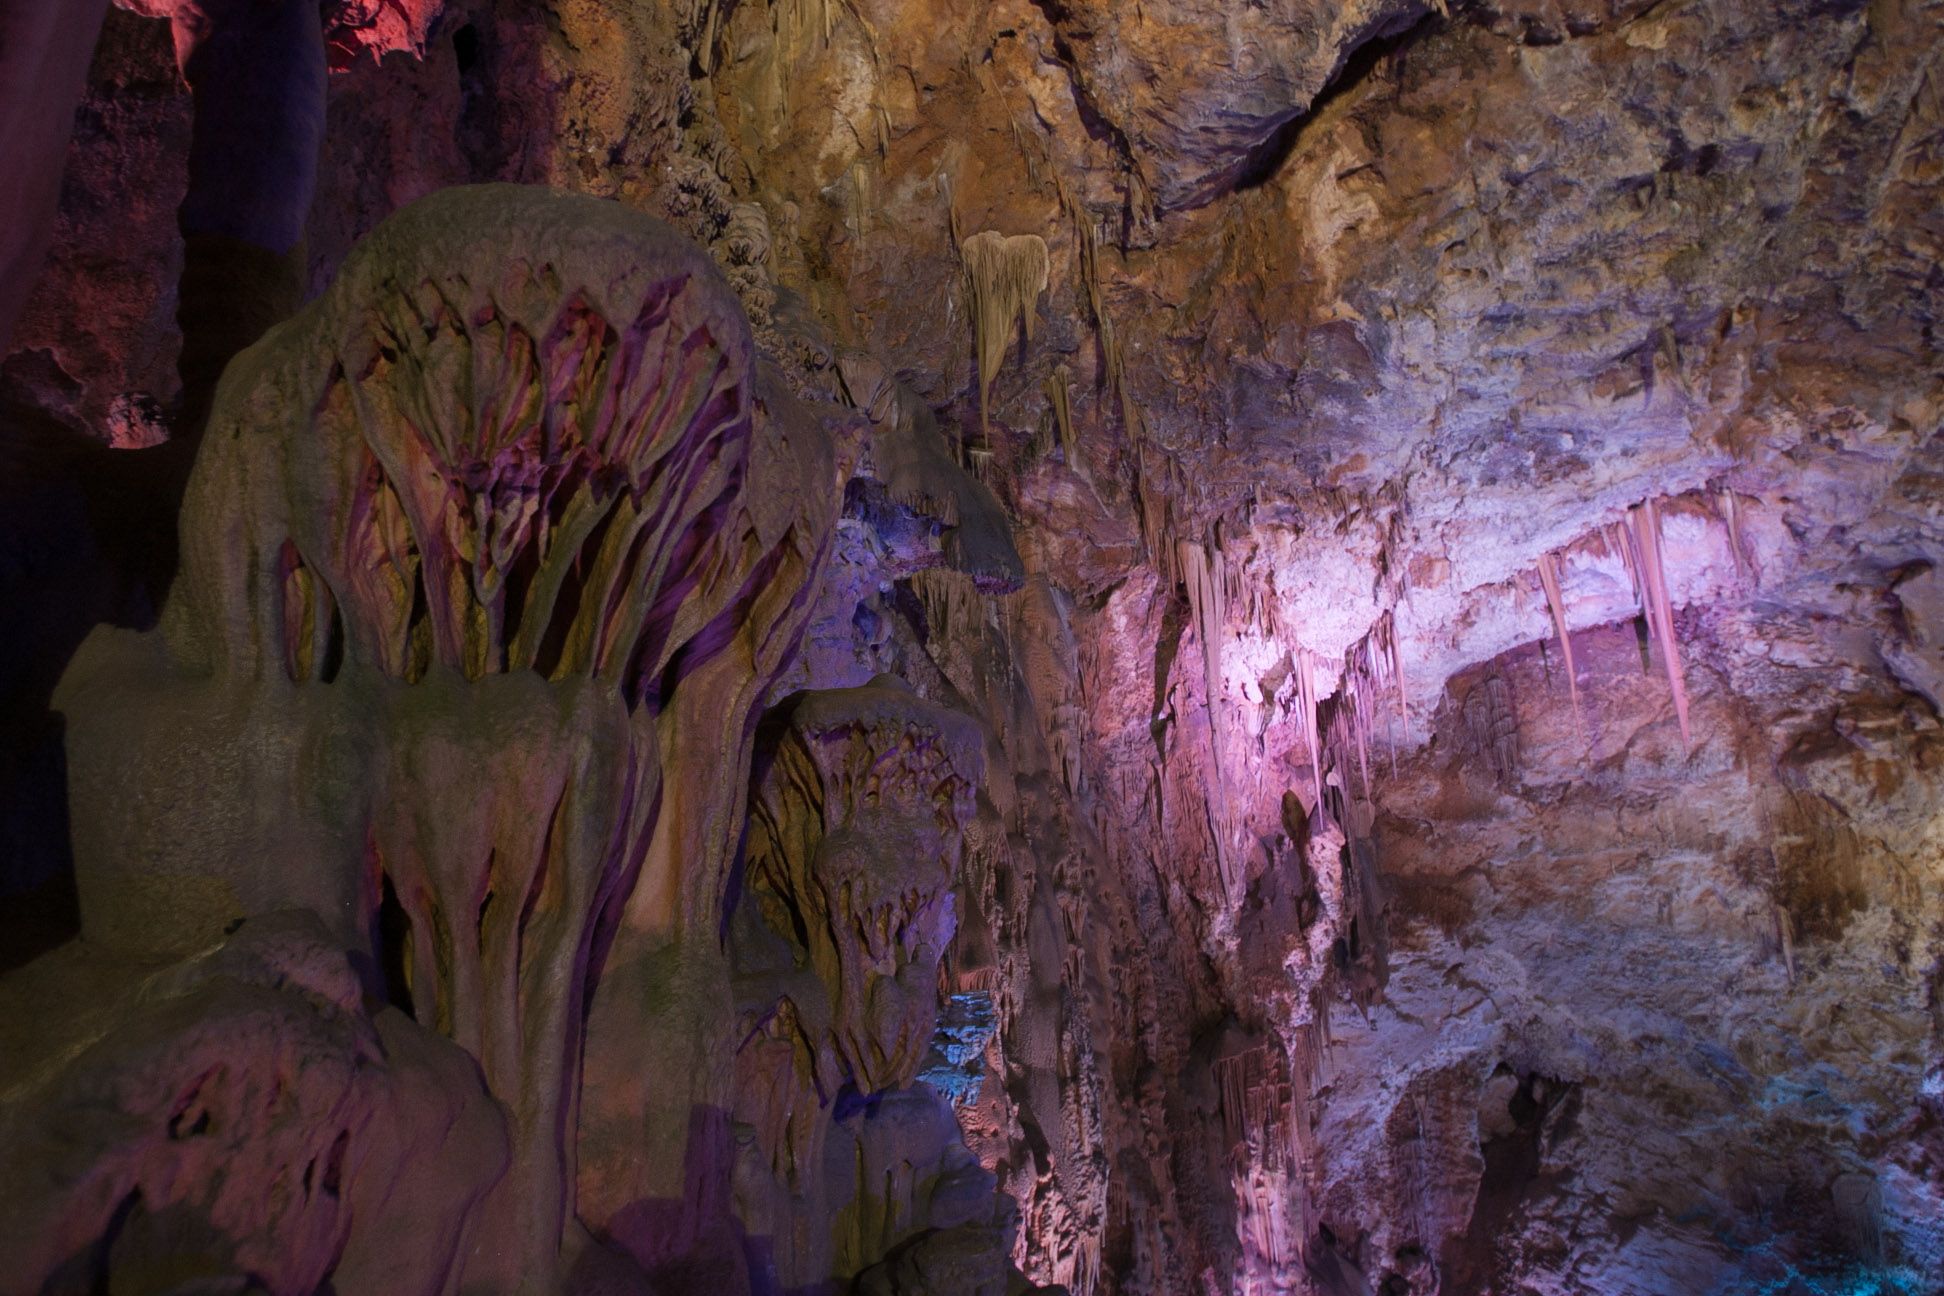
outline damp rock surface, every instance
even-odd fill
[[[11,1293],[254,1275],[273,1290],[351,1292],[402,1236],[400,1290],[1208,1293],[1920,1293],[1944,1288],[1938,704],[1944,684],[1944,370],[1936,344],[1944,11],[1927,0],[1356,0],[1039,0],[341,3],[305,11],[291,130],[237,117],[184,60],[240,19],[226,4],[128,3],[54,27],[1,0],[2,120],[23,182],[0,248],[0,601],[30,629],[0,648],[0,925],[8,935],[0,1117],[30,1151],[0,1166]],[[297,245],[228,252],[197,234],[197,140],[246,144],[237,214],[301,222]],[[333,1131],[349,1131],[334,1199],[300,1185]]]

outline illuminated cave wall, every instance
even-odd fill
[[[1122,1293],[1373,1296],[1927,1293],[1944,1289],[1944,576],[1944,365],[1939,349],[1944,8],[1924,0],[1353,0],[667,0],[0,0],[0,589],[0,1293]]]

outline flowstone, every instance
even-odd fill
[[[510,1120],[511,1167],[482,1205],[475,1247],[457,1263],[468,1288],[540,1290],[584,1237],[574,1215],[581,1060],[617,1046],[586,1027],[605,966],[634,960],[639,931],[652,927],[688,980],[721,983],[719,960],[683,933],[709,931],[747,764],[746,716],[801,632],[803,591],[822,561],[837,493],[820,427],[759,372],[739,305],[702,252],[656,222],[613,204],[502,185],[442,192],[393,217],[360,246],[323,297],[239,358],[225,375],[182,513],[183,565],[157,633],[101,632],[63,681],[84,938],[101,949],[153,959],[204,948],[239,920],[281,908],[309,909],[363,965],[368,991],[470,1051]],[[637,1059],[650,1040],[623,1019],[610,1024]],[[692,837],[696,823],[717,823],[713,843]]]

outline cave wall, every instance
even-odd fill
[[[1933,3],[1144,3],[427,1],[326,7],[322,137],[302,240],[278,270],[327,301],[386,217],[452,185],[498,181],[568,190],[660,218],[708,252],[782,421],[805,427],[744,490],[758,502],[804,488],[803,517],[750,521],[759,575],[722,585],[725,623],[657,721],[658,827],[617,902],[587,1006],[566,1268],[593,1285],[617,1262],[665,1283],[854,1281],[864,1291],[1001,1283],[995,1245],[1028,1280],[1081,1292],[1926,1291],[1938,1282],[1936,770],[1940,370],[1936,348],[1939,8]],[[76,119],[52,246],[0,368],[21,498],[101,470],[95,448],[188,445],[201,403],[194,244],[178,231],[200,131],[235,113],[192,96],[186,37],[223,7],[131,5],[109,12]],[[785,700],[893,687],[945,712],[965,788],[939,846],[952,902],[924,882],[935,1002],[977,1021],[966,1056],[910,1056],[929,1025],[891,1010],[842,1026],[857,951],[810,879],[845,852],[799,840],[793,864],[745,874],[750,825],[768,817],[849,833]],[[51,809],[167,764],[53,697],[88,625],[155,617],[100,508],[14,512],[22,605],[71,609],[7,680],[22,739],[7,750],[8,892],[71,924],[44,895],[147,835],[190,849],[130,803],[56,824]],[[482,1218],[521,1113],[481,1043],[414,1012],[428,1058],[455,1032],[515,1127],[467,1139]],[[84,978],[74,946],[9,978],[16,992]],[[245,722],[184,704],[218,743]],[[80,886],[81,950],[104,944]],[[286,307],[258,292],[249,337]]]

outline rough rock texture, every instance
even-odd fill
[[[223,945],[167,969],[138,970],[71,947],[9,983],[4,1135],[8,1152],[8,1292],[232,1290],[309,1293],[328,1278],[340,1290],[441,1293],[479,1218],[479,1202],[506,1167],[509,1135],[472,1058],[391,1008],[363,1008],[358,972],[313,916],[278,912],[249,920]]]
[[[1924,1292],[1942,1287],[1937,732],[1944,687],[1938,283],[1942,9],[1928,0],[1257,3],[459,0],[329,9],[335,64],[305,246],[314,291],[343,280],[349,249],[391,212],[448,184],[547,183],[663,217],[708,250],[747,320],[775,424],[823,428],[830,458],[799,445],[753,461],[710,616],[679,625],[714,656],[678,655],[630,705],[651,710],[662,801],[589,1003],[571,1175],[581,1224],[561,1263],[591,1290],[853,1283],[868,1292],[1003,1290],[1002,1247],[1027,1277],[1084,1292]],[[105,482],[100,456],[44,451],[52,426],[122,445],[167,422],[178,240],[147,194],[185,192],[190,112],[153,27],[113,14],[79,119],[54,252],[0,373],[9,441],[40,482]],[[895,693],[914,733],[954,733],[951,827],[904,806],[865,817],[896,857],[854,851],[834,753],[815,759],[785,699]],[[399,669],[443,659],[451,690],[552,693],[496,654],[491,544],[473,546]],[[41,692],[79,636],[35,636],[42,663],[11,673],[10,823],[28,823],[70,763]],[[8,586],[118,591],[123,559],[55,491],[9,524],[61,556]],[[983,1066],[958,1059],[951,1112],[912,1082],[930,1009],[959,995],[991,1006]],[[37,878],[70,839],[98,861],[137,838],[127,808],[33,842]],[[524,726],[500,778],[538,778],[563,730]],[[233,743],[241,721],[192,706],[181,721]],[[994,276],[988,248],[1035,249],[1027,273]],[[298,701],[263,711],[301,729]]]
[[[1404,31],[1443,5],[1412,0],[1365,0],[1345,5],[1323,5],[1296,0],[1241,6],[1194,0],[1170,6],[1163,13],[1097,0],[1045,5],[1055,53],[1072,78],[1075,107],[1121,150],[1129,181],[1129,216],[1142,217],[1211,200],[1264,173],[1276,161],[1278,131],[1305,113],[1358,49]]]
[[[151,444],[166,437],[165,406],[176,394],[175,284],[181,272],[181,247],[175,235],[175,211],[185,188],[190,109],[176,76],[167,27],[109,10],[67,151],[61,208],[53,224],[62,252],[36,280],[8,279],[9,291],[22,290],[25,300],[3,364],[8,391],[82,433],[125,448]]]
[[[0,285],[0,345],[10,344],[19,309],[39,271],[51,237],[62,172],[58,164],[72,132],[74,107],[106,5],[102,3],[40,5],[28,0],[11,0],[0,12],[0,72],[9,87],[0,116],[0,139],[6,140],[3,158],[8,172],[17,178],[0,213]]]
[[[1908,808],[1936,803],[1936,722],[1912,696],[1882,685],[1838,703],[1826,687],[1831,671],[1869,668],[1837,635],[1773,624],[1766,661],[1719,651],[1750,630],[1720,611],[1687,622],[1698,742],[1684,751],[1659,672],[1645,673],[1633,635],[1613,628],[1580,636],[1584,685],[1598,718],[1577,726],[1556,673],[1529,647],[1454,680],[1433,741],[1386,797],[1377,835],[1390,875],[1396,968],[1386,1006],[1366,1020],[1339,1020],[1333,1082],[1322,1100],[1323,1216],[1371,1282],[1429,1260],[1449,1287],[1661,1292],[1675,1273],[1691,1290],[1926,1290],[1938,1263],[1933,1011],[1935,913],[1916,880],[1935,841],[1929,815]],[[1477,712],[1505,715],[1504,761],[1480,758]],[[1839,734],[1870,735],[1868,754]]]

